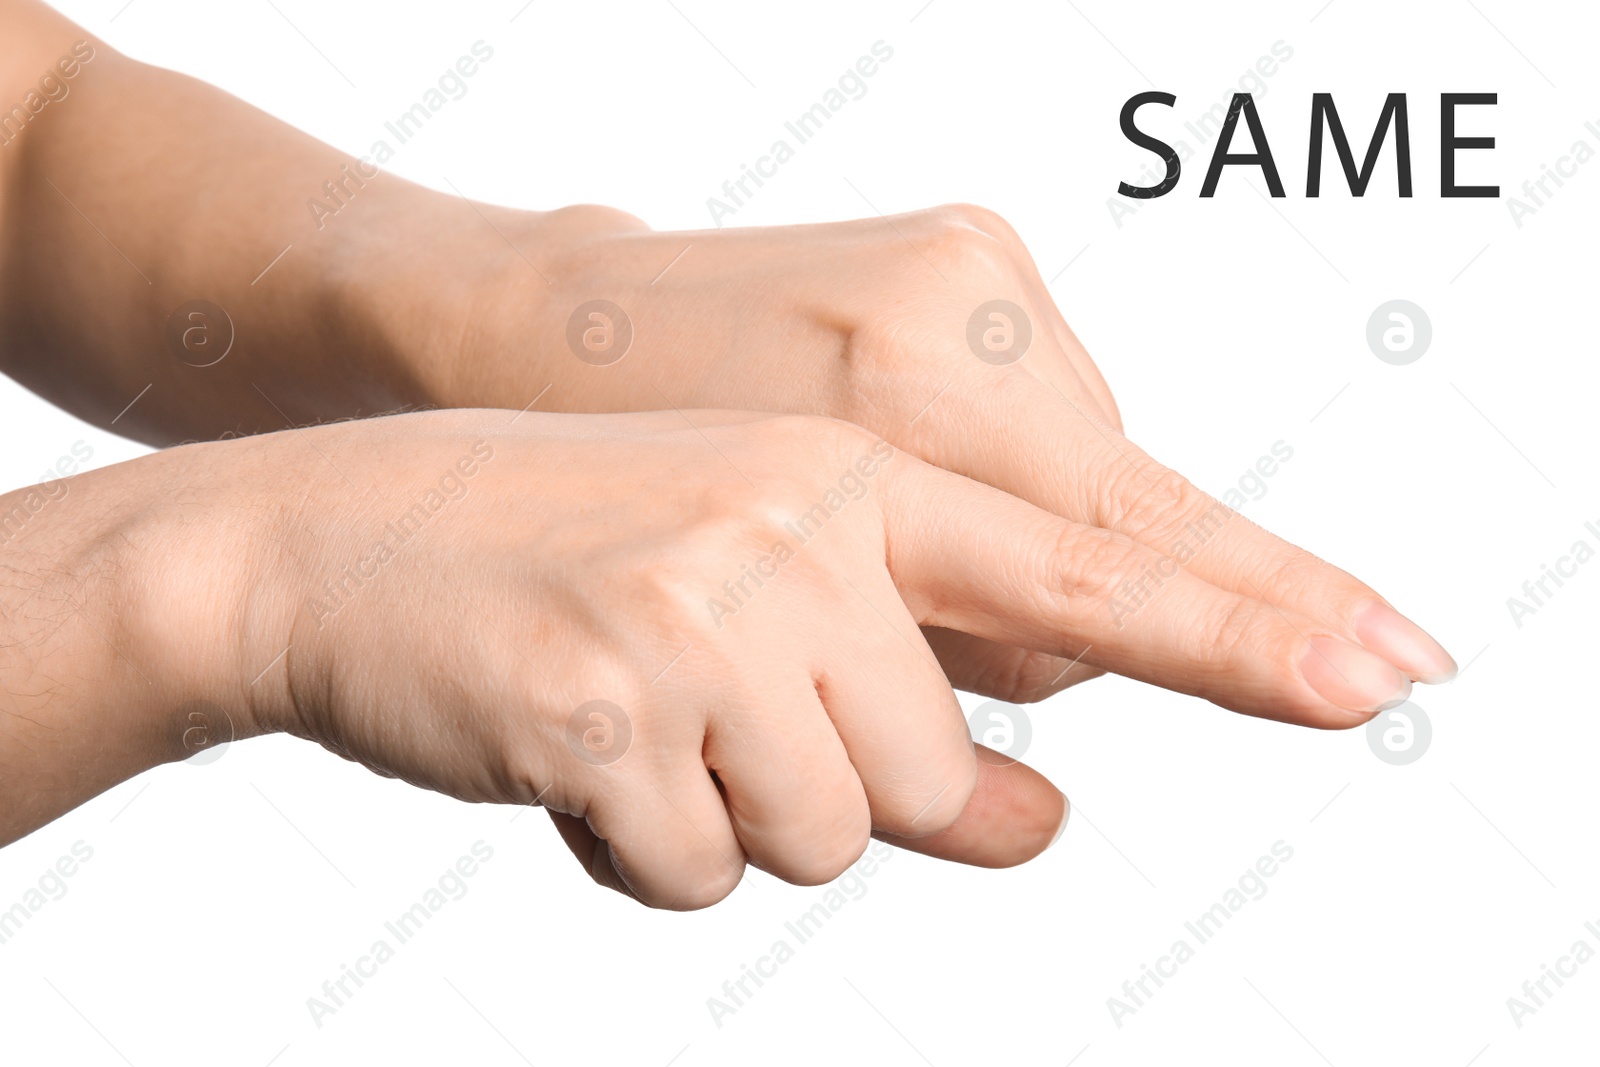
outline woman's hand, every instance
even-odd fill
[[[275,558],[248,614],[252,666],[289,651],[256,687],[254,715],[392,775],[472,801],[545,804],[595,878],[655,906],[704,906],[732,889],[747,860],[791,882],[827,882],[858,857],[872,832],[946,858],[998,865],[1019,862],[1046,847],[1065,816],[1064,798],[1032,770],[978,760],[953,693],[918,628],[928,625],[1061,657],[1093,645],[1109,669],[1186,688],[1240,710],[1322,725],[1357,723],[1410,688],[1399,672],[1311,620],[1179,574],[1133,625],[1117,626],[1105,605],[1124,579],[1156,561],[1151,550],[1120,534],[1063,520],[1011,496],[919,461],[855,426],[831,420],[693,411],[592,418],[457,410],[339,425],[239,443],[277,480],[284,514],[260,534]]]
[[[1131,625],[1119,626],[1105,607],[1122,582],[1158,559],[1134,538],[1055,517],[1015,497],[921,462],[857,427],[834,420],[696,411],[584,417],[464,410],[384,418],[180,448],[81,476],[63,507],[115,518],[95,539],[111,558],[75,566],[115,577],[115,619],[91,626],[154,688],[149,717],[119,716],[116,726],[144,738],[146,764],[183,757],[181,708],[208,707],[245,735],[284,729],[379,771],[465,800],[546,805],[594,878],[655,906],[695,907],[721,899],[750,862],[796,883],[829,881],[860,855],[871,833],[936,856],[985,865],[1013,865],[1045,849],[1066,817],[1065,798],[1033,770],[976,751],[953,693],[919,627],[932,627],[1058,657],[1092,646],[1108,669],[1182,688],[1238,710],[1324,726],[1357,723],[1410,688],[1400,672],[1311,619],[1177,573]],[[109,697],[82,680],[14,717],[8,787],[45,796],[33,826],[113,783],[64,773],[107,738],[65,727]],[[51,544],[49,524],[37,518],[19,552]],[[65,590],[85,585],[69,568],[57,577]],[[82,649],[64,648],[63,663],[83,664]]]
[[[427,395],[439,402],[521,405],[537,396],[540,409],[604,411],[693,407],[725,407],[824,415],[855,422],[931,464],[994,486],[1066,519],[1119,534],[1153,553],[1152,571],[1127,573],[1128,585],[1105,606],[1122,629],[1148,628],[1145,603],[1172,596],[1166,577],[1179,569],[1209,589],[1304,618],[1381,656],[1415,681],[1440,682],[1452,676],[1456,664],[1440,645],[1357,579],[1240,517],[1126,439],[1110,389],[1055,305],[1019,236],[993,212],[962,205],[831,225],[655,234],[627,215],[585,206],[534,217],[484,207],[505,280],[485,291],[468,327],[463,359],[433,362]],[[931,629],[927,637],[956,686],[1013,701],[1035,700],[1110,667],[1104,645],[1073,648],[1074,660]],[[1343,662],[1316,654],[1306,670],[1336,685],[1355,682]],[[1193,681],[1174,674],[1151,679],[1172,688],[1191,688]],[[528,257],[515,256],[493,230],[512,235]],[[1217,636],[1195,630],[1197,643]]]

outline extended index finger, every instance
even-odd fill
[[[1058,655],[1080,652],[1085,663],[1207,699],[1235,711],[1330,729],[1354,726],[1409,695],[1410,683],[1392,664],[1342,637],[1326,622],[1211,584],[1125,534],[1060,518],[1010,494],[906,457],[885,478],[882,495],[888,565],[898,590],[919,624],[941,626]]]
[[[1212,585],[1310,619],[1385,658],[1411,678],[1432,683],[1450,679],[1457,667],[1439,643],[1401,614],[1369,586],[1334,565],[1256,525],[1153,458],[1083,406],[1053,387],[1046,376],[1029,375],[1013,368],[975,368],[972,388],[953,388],[920,421],[908,446],[933,463],[1003,490],[1065,518],[1122,534]],[[990,428],[991,432],[973,433],[973,426]]]

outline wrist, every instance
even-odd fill
[[[109,527],[97,536],[89,565],[115,571],[106,601],[115,610],[106,624],[122,660],[144,685],[143,719],[154,744],[154,763],[185,759],[210,746],[268,733],[274,728],[259,716],[252,695],[248,626],[252,611],[251,595],[264,572],[262,515],[277,511],[267,490],[272,471],[221,461],[220,453],[264,452],[253,440],[186,445],[92,474],[106,480],[83,494],[84,509],[111,516]]]
[[[263,732],[241,695],[236,673],[238,549],[208,535],[203,485],[174,471],[169,452],[0,496],[0,693],[10,726],[0,740],[0,844],[15,839],[112,786],[156,765],[183,759],[213,745]]]
[[[575,205],[541,213],[467,202],[460,197],[408,185],[396,191],[393,204],[372,212],[372,225],[356,234],[346,247],[338,278],[329,286],[346,301],[338,314],[360,325],[378,353],[374,379],[393,384],[394,407],[522,407],[548,386],[559,394],[581,367],[567,349],[565,335],[571,282],[587,270],[585,252],[597,238],[647,229],[641,221],[623,212],[594,205]]]

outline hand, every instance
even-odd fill
[[[654,906],[691,907],[713,903],[739,882],[746,860],[792,882],[830,881],[861,855],[870,833],[944,857],[991,865],[1015,864],[1046,848],[1066,818],[1065,797],[1031,769],[996,757],[980,764],[953,694],[916,626],[937,621],[1053,647],[1079,607],[1056,593],[1095,576],[1053,556],[1066,524],[993,490],[926,466],[853,427],[827,420],[706,413],[583,418],[460,411],[347,424],[227,445],[256,452],[248,467],[274,471],[272,495],[293,504],[293,521],[274,520],[259,541],[282,549],[251,601],[250,663],[283,659],[261,682],[252,720],[315,740],[380,772],[472,801],[543,804],[593,878]]]
[[[166,702],[208,700],[238,721],[240,735],[286,729],[387,774],[470,801],[544,804],[594,878],[654,906],[708,905],[733,888],[747,861],[797,883],[829,881],[861,854],[870,833],[936,856],[986,865],[1016,864],[1046,848],[1065,819],[1065,798],[1033,770],[975,750],[951,689],[918,629],[928,625],[1056,655],[1092,643],[1108,667],[1140,678],[1179,678],[1244,712],[1285,712],[1308,721],[1355,720],[1405,685],[1397,671],[1318,627],[1183,575],[1129,627],[1114,626],[1103,601],[1122,575],[1156,558],[1131,538],[1059,519],[1009,495],[915,460],[855,426],[830,420],[697,411],[582,417],[465,410],[393,417],[181,448],[86,475],[85,509],[105,511],[107,486],[119,492],[116,570],[129,587],[162,591],[132,614],[145,673],[167,685]],[[1344,711],[1301,678],[1304,633],[1325,644],[1331,659],[1368,666],[1384,691]],[[1249,640],[1204,644],[1190,635],[1233,625]],[[181,589],[162,579],[182,569]]]
[[[957,206],[829,225],[655,234],[634,219],[602,208],[574,208],[538,217],[522,242],[530,249],[562,249],[541,259],[538,272],[503,250],[507,279],[479,309],[466,356],[431,393],[446,402],[488,402],[489,381],[503,404],[508,386],[530,397],[549,383],[540,408],[607,411],[709,406],[820,414],[858,423],[932,465],[987,483],[1079,524],[1110,530],[1148,549],[1160,564],[1152,575],[1134,567],[1119,575],[1130,583],[1103,605],[1123,627],[1156,637],[1147,599],[1182,611],[1184,595],[1164,578],[1179,567],[1200,601],[1236,594],[1242,611],[1231,617],[1193,615],[1170,635],[1169,669],[1144,674],[1153,682],[1239,707],[1182,664],[1194,649],[1261,649],[1253,628],[1273,614],[1299,618],[1372,652],[1415,680],[1438,683],[1454,675],[1455,663],[1439,644],[1354,577],[1263,530],[1205,494],[1123,436],[1121,417],[1104,379],[1061,315],[1020,239],[1000,217],[977,207]],[[1113,666],[1108,646],[1086,642],[1058,656],[931,628],[927,638],[956,686],[1010,701],[1035,700]],[[1402,694],[1373,659],[1302,642],[1298,670],[1347,706],[1370,708]],[[581,361],[567,346],[573,310],[594,299],[610,300],[627,316],[632,346],[613,364],[605,351]],[[1258,704],[1254,713],[1328,728],[1354,725],[1358,719]],[[501,211],[496,227],[514,234],[527,217]],[[985,316],[979,309],[998,299],[1012,306]],[[539,349],[534,362],[519,354],[530,341]]]
[[[307,737],[375,770],[470,801],[543,804],[594,879],[657,907],[698,907],[720,900],[739,880],[747,860],[789,880],[811,885],[833,879],[863,852],[870,833],[944,857],[997,866],[1020,862],[1046,848],[1066,818],[1065,797],[1031,769],[996,758],[980,764],[954,696],[917,629],[917,616],[1052,644],[1063,618],[1038,606],[1062,580],[1047,555],[1062,523],[1002,494],[918,463],[854,427],[830,421],[699,412],[602,418],[459,411],[340,425],[223,446],[250,457],[234,478],[259,499],[261,469],[292,519],[274,519],[257,536],[275,557],[247,597],[255,623],[243,640],[249,664],[283,658],[257,685],[251,721]],[[994,569],[972,566],[990,547],[984,532],[997,524],[1015,533],[1016,563]]]

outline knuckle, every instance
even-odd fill
[[[1016,237],[1015,231],[999,213],[981,206],[963,202],[955,202],[933,209],[934,214],[946,225],[959,226],[978,231],[990,237],[1004,242]]]
[[[952,275],[968,283],[987,284],[997,279],[1011,280],[1015,267],[1012,253],[1001,240],[970,222],[964,214],[941,209],[935,212],[924,240],[926,247],[922,253],[945,274]]]
[[[1052,556],[1052,574],[1051,591],[1097,603],[1113,597],[1124,584],[1136,578],[1146,564],[1148,551],[1127,538],[1111,531],[1094,528],[1064,527],[1059,534]]]
[[[969,286],[992,287],[998,280],[1009,286],[1012,265],[1009,255],[1001,244],[991,237],[966,227],[944,229],[934,236],[929,254],[942,272],[955,278]]]
[[[1260,590],[1249,590],[1263,599],[1275,603],[1282,603],[1290,599],[1296,591],[1326,586],[1332,568],[1318,556],[1298,546],[1291,546],[1275,558],[1270,572],[1252,580],[1260,585]]]
[[[872,474],[891,452],[885,444],[863,429],[835,419],[804,416],[780,416],[741,430],[740,447],[726,450],[745,477],[718,478],[684,493],[655,537],[616,550],[607,570],[628,589],[628,610],[638,609],[640,621],[653,628],[687,626],[720,630],[729,606],[738,607],[788,565],[810,569],[839,552],[854,551],[862,542],[830,538],[825,555],[800,551],[818,531],[841,522],[867,533],[876,512],[870,507],[850,505],[872,493]],[[782,582],[791,597],[802,594],[804,586]]]
[[[756,489],[741,483],[706,487],[674,517],[672,528],[656,540],[629,549],[614,573],[628,591],[628,604],[636,607],[652,629],[692,627],[712,621],[707,613],[707,595],[720,596],[723,582],[746,583],[771,576],[771,556],[776,548],[793,540],[784,526],[798,511],[804,492],[782,479],[761,479]]]
[[[1282,643],[1283,623],[1271,607],[1246,597],[1233,597],[1229,602],[1218,604],[1205,615],[1195,631],[1201,646],[1194,651],[1196,660],[1222,668],[1237,660],[1244,649],[1268,662],[1274,659],[1271,652]]]
[[[665,636],[663,647],[688,643],[697,649],[698,658],[713,657],[711,661],[699,665],[701,671],[723,666],[727,650],[713,639],[726,627],[728,616],[736,613],[765,582],[776,576],[770,551],[781,535],[763,533],[754,522],[742,522],[735,533],[676,545],[669,559],[660,559],[640,578],[638,592],[629,596],[638,609],[637,628]],[[639,692],[649,687],[651,673],[660,670],[653,660],[648,670],[640,664],[630,678]]]
[[[680,632],[693,632],[697,624],[705,615],[706,587],[717,571],[698,564],[694,558],[702,554],[691,544],[684,544],[668,558],[655,559],[650,566],[642,568],[631,584],[630,596],[642,620],[652,620],[656,625]]]
[[[1225,507],[1196,487],[1178,472],[1146,458],[1133,458],[1106,482],[1096,509],[1098,523],[1146,543],[1161,545],[1187,524],[1217,509],[1227,512]]]

